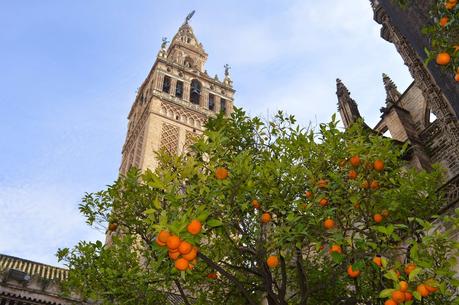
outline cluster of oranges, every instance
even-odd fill
[[[451,54],[445,51],[441,52],[439,52],[436,57],[436,62],[438,65],[445,66],[450,64],[452,57],[451,59]],[[456,0],[445,0],[447,1],[442,0],[443,4],[446,9],[446,10],[450,11],[456,8],[458,1]],[[451,21],[448,16],[444,15],[439,20],[439,24],[442,29],[446,28],[450,22]],[[455,72],[455,79],[458,83],[459,81],[459,67]],[[459,45],[455,45],[457,46],[454,46],[455,50],[454,53],[455,53],[459,51]]]
[[[168,254],[170,259],[175,262],[175,268],[180,271],[191,270],[197,264],[197,259],[198,249],[188,242],[173,234],[163,229],[158,235],[156,239],[156,242],[159,246],[168,248]],[[191,221],[187,227],[188,232],[193,235],[200,234],[202,225],[199,220],[196,219]]]
[[[409,290],[409,283],[403,280],[398,282],[397,288],[392,292],[389,299],[385,301],[384,305],[394,305],[401,304],[405,302],[412,301],[413,299],[413,290]],[[428,280],[416,286],[416,292],[422,297],[426,297],[438,290],[438,288],[433,286],[433,280]],[[416,269],[416,264],[410,263],[405,266],[404,271],[407,276]],[[396,273],[399,278],[400,274],[398,271]]]
[[[362,161],[359,155],[355,155],[349,158],[349,163],[352,167],[349,171],[347,176],[351,180],[355,180],[358,175],[357,169],[361,165]],[[382,172],[385,167],[384,160],[377,159],[372,163],[367,163],[366,168],[375,170],[377,172]],[[370,181],[365,179],[362,183],[361,187],[364,189],[376,190],[380,188],[380,183],[376,180],[372,180]],[[384,209],[381,213],[377,213],[373,215],[373,220],[377,223],[383,222],[383,219],[389,216],[389,211]],[[336,224],[334,220],[328,217],[323,224],[324,228],[328,230],[334,228]],[[320,179],[317,183],[318,189],[326,189],[330,182],[326,179]],[[329,200],[324,194],[319,200],[319,204],[322,208],[329,204]],[[311,191],[305,191],[305,198],[310,199],[313,195]],[[340,167],[345,167],[346,163],[346,159],[339,162]],[[357,203],[353,207],[359,208],[361,204]]]

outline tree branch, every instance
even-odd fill
[[[188,300],[188,299],[181,286],[180,282],[176,279],[174,279],[174,283],[175,283],[178,289],[183,300],[185,305],[191,305],[189,301]]]
[[[243,286],[238,280],[236,277],[224,270],[224,269],[214,262],[208,257],[200,252],[198,252],[198,257],[202,259],[205,263],[214,269],[219,272],[227,278],[232,282],[233,282],[238,289],[244,296],[249,303],[251,305],[259,305],[253,301],[248,293]]]

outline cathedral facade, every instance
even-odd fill
[[[395,46],[408,68],[410,73],[414,80],[404,92],[399,92],[398,88],[388,75],[384,74],[382,78],[386,93],[385,101],[380,110],[382,119],[371,129],[377,133],[389,136],[395,140],[403,143],[408,142],[410,146],[408,158],[412,166],[421,169],[429,170],[433,164],[438,163],[446,170],[446,180],[441,190],[446,195],[447,203],[445,210],[451,210],[459,205],[459,108],[456,107],[459,102],[455,97],[455,91],[448,87],[441,79],[442,75],[436,66],[424,66],[422,54],[416,47],[418,42],[414,36],[405,30],[418,20],[407,13],[404,24],[397,24],[394,20],[404,11],[398,12],[392,8],[393,3],[384,5],[385,0],[370,0],[374,13],[374,20],[381,25],[381,37]],[[350,92],[339,78],[337,84],[338,109],[345,127],[347,127],[361,117],[357,103],[351,98]],[[414,7],[418,9],[424,9],[425,3],[422,8]]]

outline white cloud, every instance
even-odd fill
[[[0,239],[0,253],[8,254],[57,266],[57,260],[54,255],[59,247],[71,247],[81,239],[103,239],[103,234],[93,230],[86,226],[77,209],[79,198],[73,190],[63,186],[46,184],[37,181],[17,186],[0,186]]]

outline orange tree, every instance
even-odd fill
[[[106,304],[160,304],[170,291],[182,295],[185,304],[259,304],[265,299],[269,305],[307,304],[458,304],[454,267],[458,244],[449,237],[459,227],[455,215],[435,216],[444,203],[436,190],[443,180],[439,168],[428,172],[410,169],[403,159],[410,153],[409,148],[372,133],[359,122],[344,132],[338,129],[336,119],[313,130],[305,130],[296,125],[295,119],[280,112],[270,121],[264,122],[258,118],[250,118],[239,108],[229,118],[218,117],[209,120],[203,137],[199,137],[186,155],[172,156],[165,153],[158,153],[159,167],[153,171],[140,172],[134,169],[103,191],[86,195],[80,209],[90,225],[102,225],[116,231],[110,247],[98,242],[81,242],[72,249],[59,249],[58,256],[70,269],[69,278],[63,285],[84,297]]]
[[[429,40],[430,44],[429,48],[425,48],[425,50],[427,57],[425,62],[426,64],[433,60],[446,71],[452,74],[457,82],[459,82],[459,9],[458,0],[436,0],[434,4],[428,13],[432,21],[430,23],[423,27],[422,32]],[[402,8],[413,4],[413,0],[395,0]]]

